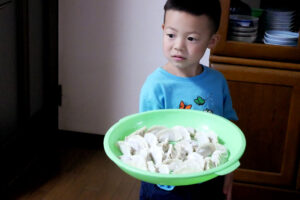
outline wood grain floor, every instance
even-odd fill
[[[102,146],[103,136],[99,137],[92,137],[97,140],[93,142],[99,146],[91,147],[87,145],[78,145],[81,141],[77,141],[77,145],[66,145],[62,145],[59,151],[60,163],[60,167],[57,173],[51,178],[44,183],[28,191],[26,191],[16,197],[16,199],[23,200],[102,200],[133,200],[138,199],[140,182],[121,171],[106,155]]]
[[[55,153],[50,153],[50,157],[54,157],[55,159],[44,156],[43,157],[49,158],[50,162],[46,164],[41,163],[34,168],[27,178],[13,189],[13,195],[9,198],[4,198],[0,193],[0,199],[35,200],[139,200],[139,192],[140,182],[121,171],[106,155],[103,148],[103,136],[88,134],[77,134],[65,133],[58,136],[59,143],[52,146],[57,145]],[[233,186],[233,200],[246,200],[285,199],[294,200],[299,199],[299,192],[292,192],[288,190],[280,190],[270,187],[254,185],[236,182]],[[53,166],[46,168],[42,166],[50,166],[49,163],[54,163]]]

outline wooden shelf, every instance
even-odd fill
[[[229,20],[230,0],[221,0],[222,13],[221,17],[221,21],[218,33],[222,36],[218,44],[215,48],[211,50],[212,55],[229,56],[233,57],[248,58],[254,58],[261,59],[282,61],[287,62],[300,63],[300,39],[298,39],[298,45],[294,47],[288,46],[271,45],[259,43],[250,43],[242,42],[227,40],[228,25]]]
[[[225,56],[221,56],[211,55],[210,58],[210,62],[213,63],[220,63],[237,65],[252,66],[264,68],[282,69],[286,69],[299,71],[300,69],[300,64],[295,63],[283,62],[274,61],[266,60],[262,60],[245,58],[241,58]]]

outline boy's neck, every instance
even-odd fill
[[[193,66],[186,68],[180,68],[173,66],[169,63],[167,63],[167,64],[163,66],[163,70],[164,69],[168,72],[176,76],[183,77],[193,77],[198,75],[202,73],[203,72],[203,68],[201,64],[196,65],[192,67]]]

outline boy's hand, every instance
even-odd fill
[[[232,193],[233,177],[233,173],[229,173],[231,174],[227,174],[225,177],[224,185],[223,188],[223,192],[226,196],[226,200],[231,200]]]

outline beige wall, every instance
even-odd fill
[[[63,94],[62,105],[59,110],[59,129],[89,133],[104,134],[110,126],[124,116],[138,112],[138,101],[140,89],[147,75],[157,68],[163,65],[166,61],[162,53],[162,34],[161,25],[163,18],[163,10],[164,0],[59,0],[59,81],[63,88]],[[208,61],[208,53],[203,60],[205,65]]]

